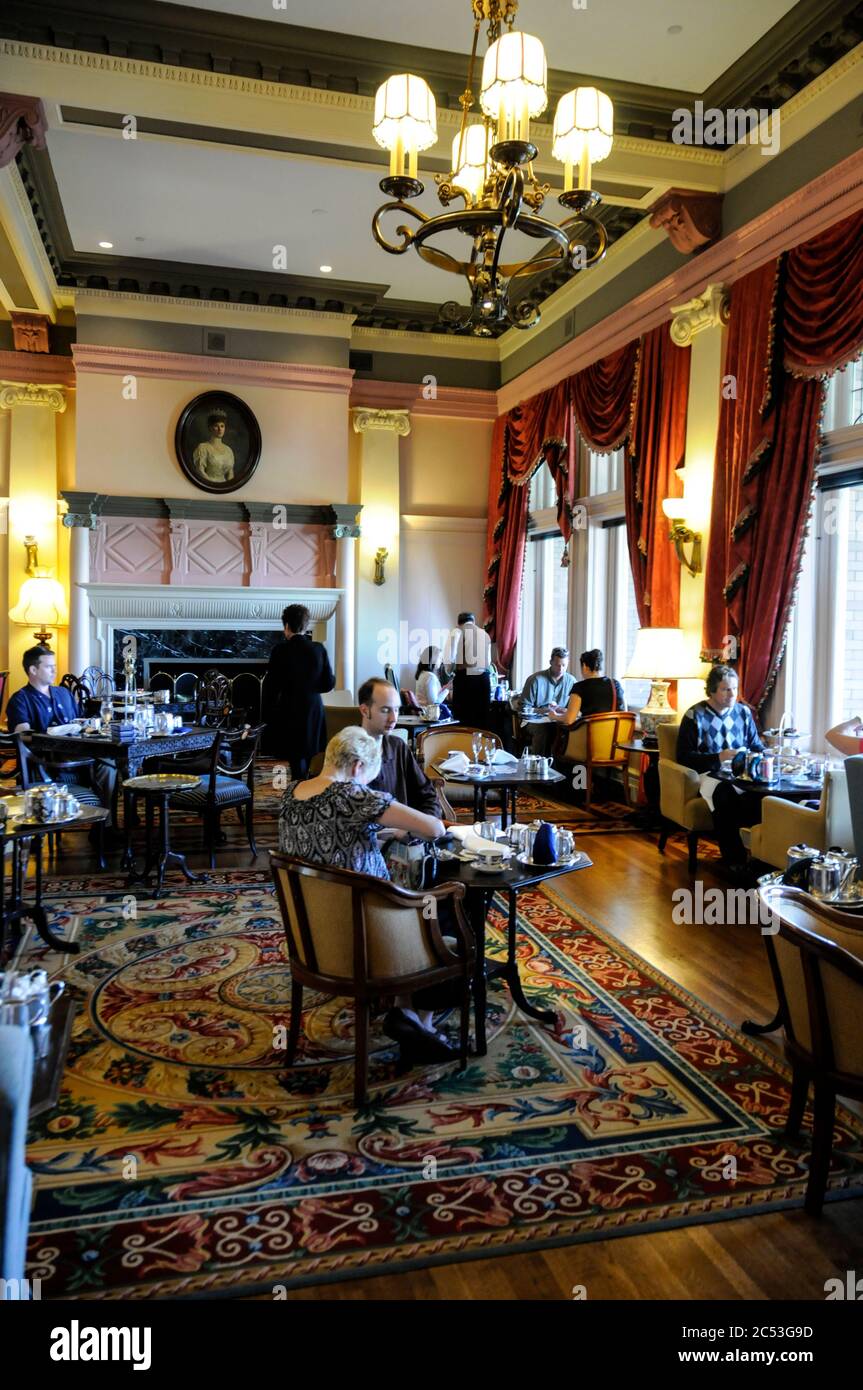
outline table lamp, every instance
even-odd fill
[[[13,622],[34,627],[34,635],[40,643],[47,644],[52,636],[52,631],[68,623],[68,612],[65,593],[61,584],[46,571],[37,571],[35,575],[23,581],[18,603],[8,614]]]
[[[633,654],[624,674],[624,679],[648,679],[652,682],[648,704],[639,712],[644,744],[656,745],[656,724],[666,722],[673,722],[678,714],[668,703],[668,687],[671,680],[691,678],[698,675],[681,628],[655,628],[647,627],[639,630]]]

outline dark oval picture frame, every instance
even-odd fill
[[[182,409],[175,430],[175,450],[179,464],[187,478],[199,489],[216,494],[232,493],[243,487],[253,476],[260,460],[262,444],[260,427],[254,413],[244,401],[229,392],[214,390],[199,394]]]

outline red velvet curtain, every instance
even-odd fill
[[[860,353],[863,330],[863,212],[857,212],[787,254],[787,278],[782,309],[784,365],[792,374],[807,377],[821,377],[844,365]]]
[[[743,628],[743,601],[741,587],[751,562],[755,518],[757,473],[766,463],[771,440],[772,420],[766,418],[770,392],[774,311],[779,262],[774,260],[739,280],[732,289],[715,462],[710,533],[705,566],[705,599],[703,629],[703,655],[706,660],[734,659]]]
[[[625,441],[630,431],[633,392],[635,384],[639,352],[639,340],[635,340],[624,347],[578,372],[569,379],[572,406],[579,431],[592,449],[605,452],[619,448]]]
[[[788,253],[783,265],[773,262],[734,285],[724,383],[736,382],[736,397],[723,398],[718,439],[706,584],[704,636],[706,656],[736,654],[722,650],[725,633],[738,640],[741,688],[746,699],[758,708],[770,691],[781,659],[812,497],[824,390],[821,379],[855,358],[863,347],[863,213],[854,214]],[[772,361],[774,302],[776,334],[783,368],[775,371]]]
[[[527,529],[529,482],[537,467],[546,459],[556,477],[559,498],[566,495],[567,481],[559,478],[561,466],[565,465],[569,410],[567,385],[565,381],[517,406],[496,422],[492,445],[487,542],[487,575],[484,593],[487,631],[497,644],[499,661],[506,670],[510,667],[516,641]]]
[[[819,430],[824,397],[824,384],[817,380],[802,380],[785,374],[778,386],[775,435],[770,460],[759,480],[758,510],[748,575],[740,595],[743,599],[738,672],[742,691],[749,703],[759,708],[772,687],[781,659],[801,559],[806,525],[812,499]]]
[[[643,337],[625,479],[626,530],[640,626],[675,627],[679,622],[680,567],[668,538],[669,524],[662,510],[663,498],[681,496],[683,491],[674,470],[684,462],[691,354],[691,349],[678,347],[671,339],[668,324],[661,324]]]

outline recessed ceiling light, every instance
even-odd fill
[[[100,241],[98,244],[100,248],[105,249],[113,249],[113,243],[108,241]]]
[[[327,215],[327,210],[323,208],[312,208],[312,215],[319,216],[323,215]]]
[[[331,273],[333,267],[329,265],[321,265],[320,268],[321,273]]]
[[[141,242],[145,241],[146,237],[138,235],[134,238],[136,242]]]
[[[677,35],[681,33],[683,29],[683,26],[679,24],[675,24],[668,27],[667,32],[670,35]]]

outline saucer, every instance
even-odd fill
[[[508,867],[508,860],[503,856],[499,856],[499,862],[495,863],[489,863],[477,858],[472,866],[476,871],[486,873],[498,873],[504,870]]]

